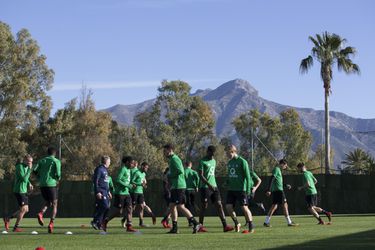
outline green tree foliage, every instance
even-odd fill
[[[300,64],[300,69],[301,73],[306,73],[313,65],[314,59],[320,63],[320,75],[324,83],[325,109],[325,162],[326,174],[329,174],[331,166],[330,161],[330,136],[329,113],[329,96],[331,92],[331,82],[333,78],[333,72],[332,67],[336,64],[339,71],[343,70],[346,74],[353,73],[359,73],[360,71],[359,66],[351,61],[351,57],[356,54],[356,49],[350,46],[343,48],[346,40],[335,34],[331,34],[325,31],[322,36],[318,34],[314,37],[309,36],[309,39],[314,45],[309,56],[302,60]]]
[[[254,109],[246,113],[242,114],[238,117],[234,119],[233,124],[240,139],[241,143],[241,154],[245,156],[251,163],[251,154],[252,132],[253,130],[254,154],[254,169],[261,174],[266,174],[270,172],[273,167],[277,162],[276,156],[287,158],[292,171],[298,162],[307,160],[312,141],[312,138],[309,132],[305,131],[300,121],[298,114],[295,110],[291,109],[286,110],[280,113],[280,117],[273,118],[266,113],[261,114],[258,110]]]
[[[315,174],[324,174],[325,172],[324,162],[325,158],[325,146],[321,144],[319,144],[316,149],[306,162],[306,166],[307,166],[309,171],[311,171]],[[333,163],[334,157],[334,151],[331,147],[330,158],[331,156],[331,163]],[[332,171],[334,170],[332,169],[331,169]]]
[[[345,167],[343,170],[344,174],[345,173],[366,174],[374,171],[375,163],[374,157],[372,156],[367,152],[359,148],[356,148],[355,150],[345,154],[345,160],[341,162]]]
[[[282,153],[288,160],[289,169],[297,171],[296,167],[299,162],[306,162],[308,159],[309,153],[312,143],[312,137],[310,133],[304,129],[301,123],[298,113],[293,109],[288,109],[280,113],[280,120],[282,125],[280,132],[280,138],[282,142]]]
[[[158,89],[159,93],[157,98],[151,109],[138,114],[135,119],[136,123],[140,129],[145,131],[152,144],[159,149],[166,143],[171,143],[176,147],[175,151],[180,154],[184,159],[194,159],[198,157],[199,148],[206,144],[213,137],[214,120],[212,112],[209,106],[199,97],[190,95],[191,88],[186,82],[180,81],[163,81]]]
[[[32,134],[35,129],[42,123],[46,122],[49,116],[51,107],[51,100],[47,93],[51,88],[53,83],[54,73],[46,64],[46,57],[40,53],[40,49],[37,43],[26,29],[21,29],[14,37],[10,28],[6,23],[0,22],[0,141],[5,142],[0,144],[0,165],[9,173],[12,169],[17,158],[26,153],[27,143],[22,140],[22,134]]]
[[[162,172],[167,166],[167,164],[162,153],[162,149],[158,148],[151,144],[151,142],[147,135],[146,131],[142,129],[138,129],[133,126],[129,126],[121,127],[115,124],[112,135],[112,143],[115,147],[116,151],[120,152],[119,160],[117,166],[121,166],[120,159],[124,156],[130,155],[141,164],[143,162],[147,162],[150,167],[147,176],[148,179],[156,178],[160,178]]]

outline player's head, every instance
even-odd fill
[[[48,147],[47,152],[48,155],[50,156],[54,155],[52,156],[56,156],[57,152],[56,148],[52,147]]]
[[[134,159],[130,156],[125,156],[122,158],[122,162],[126,167],[130,168],[128,167],[131,167],[131,164],[133,160]]]
[[[167,144],[163,146],[163,152],[165,157],[168,157],[172,155],[173,153],[174,148],[172,144]]]
[[[281,169],[286,169],[288,165],[287,160],[285,159],[281,159],[280,161],[279,159],[279,165],[283,168]]]
[[[207,156],[209,157],[213,157],[216,151],[216,150],[215,146],[211,145],[207,147]]]
[[[101,157],[101,164],[105,166],[107,169],[110,165],[111,161],[110,162],[110,157],[106,155],[105,155]]]
[[[186,161],[185,164],[186,168],[192,168],[192,161]]]
[[[30,154],[26,154],[23,159],[24,164],[29,165],[27,166],[31,166],[33,161],[33,159],[31,155]]]
[[[304,163],[302,162],[301,162],[297,164],[297,167],[300,172],[302,172],[306,170],[306,167]]]
[[[237,155],[237,150],[236,146],[232,144],[233,145],[228,146],[226,150],[228,158],[232,159],[233,158]]]
[[[146,162],[142,162],[141,167],[142,172],[147,172],[149,168],[149,164]]]

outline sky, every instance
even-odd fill
[[[66,102],[79,95],[83,84],[92,90],[97,109],[108,108],[117,104],[133,104],[156,97],[161,80],[182,80],[191,84],[193,93],[198,89],[215,88],[226,82],[236,78],[246,79],[258,90],[261,97],[278,103],[322,110],[324,106],[323,84],[319,74],[320,66],[316,62],[308,74],[300,75],[299,62],[310,54],[312,44],[307,38],[326,31],[337,34],[346,39],[348,46],[353,46],[359,51],[354,60],[361,68],[361,75],[350,75],[334,70],[330,103],[331,110],[342,112],[357,118],[375,118],[374,104],[375,82],[375,28],[375,1],[369,0],[316,0],[312,1],[290,0],[84,0],[33,0],[0,0],[0,21],[10,24],[13,34],[23,28],[28,29],[41,48],[41,53],[47,56],[47,65],[55,71],[54,88],[49,92],[53,100],[53,112],[63,107]]]

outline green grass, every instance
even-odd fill
[[[90,218],[80,218],[68,219],[57,218],[55,224],[55,233],[48,236],[46,227],[38,227],[36,219],[25,219],[22,224],[25,232],[19,233],[0,234],[0,249],[34,249],[39,245],[49,249],[139,249],[172,248],[176,250],[181,249],[250,249],[329,249],[375,249],[375,216],[336,216],[332,225],[319,226],[311,216],[294,216],[293,220],[301,225],[297,227],[287,227],[283,216],[273,216],[271,223],[273,228],[266,228],[262,226],[264,217],[255,217],[256,233],[248,235],[233,232],[223,233],[220,221],[215,217],[206,218],[206,226],[209,231],[208,233],[191,234],[191,229],[187,227],[186,219],[181,217],[179,221],[180,235],[166,235],[166,229],[161,228],[159,219],[157,226],[141,229],[141,233],[133,234],[126,233],[120,226],[120,219],[116,218],[110,223],[107,235],[101,235],[89,226]],[[40,235],[31,235],[30,231],[38,231]],[[65,231],[72,231],[74,235],[65,235]],[[146,222],[150,224],[150,219],[146,217]],[[137,223],[137,217],[133,220]]]

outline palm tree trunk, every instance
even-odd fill
[[[325,89],[325,172],[328,176],[330,173],[330,124],[329,105],[329,90]]]

